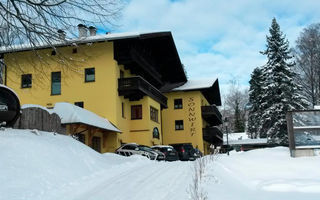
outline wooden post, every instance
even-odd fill
[[[293,122],[292,111],[288,111],[286,115],[287,125],[288,137],[289,143],[289,147],[291,156],[293,156],[292,152],[295,150],[295,143],[293,127]]]

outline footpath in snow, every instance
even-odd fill
[[[0,131],[0,200],[91,200],[122,200],[126,199],[135,200],[176,200],[189,199],[194,171],[193,168],[196,162],[163,162],[151,161],[142,156],[123,157],[112,153],[100,154],[69,136],[37,131],[8,129]],[[247,200],[281,200],[285,199],[296,200],[318,200],[320,195],[320,157],[291,158],[287,148],[278,147],[246,152],[231,152],[230,156],[220,155],[213,159],[205,157],[208,161],[206,165],[204,174],[201,180],[200,189],[208,199]]]

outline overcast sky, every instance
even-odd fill
[[[221,90],[227,89],[227,85],[231,79],[237,79],[241,85],[248,86],[250,75],[255,67],[263,65],[266,61],[265,56],[261,55],[259,52],[265,49],[266,39],[265,37],[271,24],[272,17],[276,18],[282,30],[286,35],[290,43],[290,47],[294,47],[296,40],[303,28],[311,24],[320,22],[320,0],[228,0],[132,0],[127,2],[120,21],[119,20],[120,27],[112,32],[151,31],[171,31],[173,35],[181,60],[186,67],[187,72],[189,79],[197,79],[218,77]]]

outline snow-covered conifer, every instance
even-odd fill
[[[249,109],[248,119],[247,130],[251,138],[256,138],[261,136],[258,134],[258,130],[261,114],[261,110],[259,110],[259,106],[261,102],[262,84],[262,71],[260,67],[256,67],[258,68],[255,68],[251,75],[251,78],[249,82],[250,84],[249,95],[250,111]]]
[[[290,54],[288,41],[280,30],[280,27],[275,18],[274,19],[269,30],[270,36],[267,36],[267,41],[266,50],[262,54],[267,56],[268,61],[262,68],[262,78],[261,91],[258,104],[258,109],[261,113],[259,121],[258,134],[259,132],[261,138],[265,136],[272,142],[284,145],[288,144],[288,139],[286,119],[286,112],[293,109],[302,109],[306,108],[307,104],[305,97],[299,95],[298,91],[300,87],[294,80],[296,75],[293,71],[294,62],[291,61],[292,57]]]

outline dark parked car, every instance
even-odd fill
[[[193,153],[194,151],[194,156],[195,158],[199,158],[203,156],[202,152],[197,148],[194,148]]]
[[[179,156],[177,151],[171,146],[165,145],[158,145],[151,147],[153,149],[161,152],[164,153],[165,156],[165,160],[168,161],[174,161],[179,160]]]
[[[127,156],[136,155],[140,155],[148,157],[151,160],[163,160],[165,159],[165,155],[162,153],[154,150],[147,146],[141,145],[139,145],[135,143],[128,143],[130,144],[125,144],[118,148],[115,152],[116,153],[120,155]]]
[[[194,149],[191,143],[182,143],[180,144],[171,144],[172,148],[173,146],[174,148],[178,153],[179,157],[180,160],[185,161],[190,160],[192,161],[196,159],[195,154]]]

